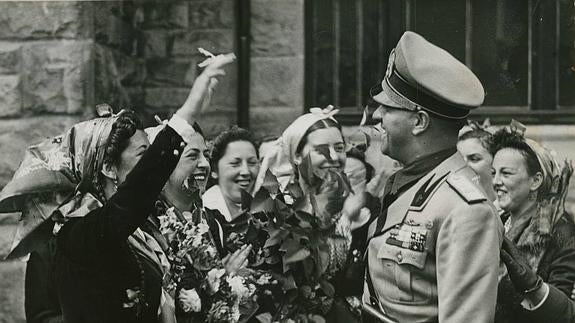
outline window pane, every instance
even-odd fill
[[[472,0],[472,7],[471,58],[471,67],[483,83],[486,93],[485,106],[528,106],[528,100],[529,65],[528,56],[528,0]]]
[[[356,8],[358,1],[341,0],[339,3],[339,55],[339,88],[337,89],[340,96],[339,106],[344,107],[356,107],[357,83],[357,34],[358,22]]]
[[[466,24],[465,15],[466,1],[460,0],[411,0],[406,12],[409,22],[408,29],[417,32],[433,43],[443,48],[449,52],[460,61],[465,62],[465,36]]]
[[[559,106],[575,106],[575,7],[573,1],[561,0],[559,3],[560,7],[559,26],[560,30],[559,49],[559,64],[558,68],[559,78]]]
[[[314,70],[310,73],[314,73],[316,93],[312,102],[307,102],[311,106],[324,106],[333,102],[334,98],[334,52],[335,48],[334,25],[334,12],[332,0],[314,0],[313,31],[313,43],[309,45],[314,47],[315,63]]]

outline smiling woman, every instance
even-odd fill
[[[556,161],[552,152],[515,130],[502,129],[494,134],[491,148],[494,172],[493,185],[499,206],[504,212],[506,242],[503,247],[502,256],[509,272],[500,282],[499,287],[496,322],[573,322],[574,308],[569,298],[575,279],[575,225],[570,215],[565,212],[564,205],[567,189],[573,170],[569,161],[561,165]]]

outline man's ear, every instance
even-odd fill
[[[117,170],[115,166],[108,163],[104,163],[102,168],[101,173],[107,178],[113,181],[116,180],[117,180]]]
[[[411,131],[413,135],[418,135],[422,133],[428,129],[430,124],[430,118],[429,114],[425,111],[421,110],[415,112],[413,120],[414,120],[414,125]]]

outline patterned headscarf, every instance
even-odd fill
[[[94,182],[98,177],[98,172],[102,169],[104,156],[105,145],[111,131],[112,125],[121,113],[113,116],[110,105],[99,105],[97,109],[100,117],[77,124],[63,134],[27,148],[22,162],[11,180],[0,193],[0,213],[15,212],[22,212],[21,222],[16,234],[9,257],[17,257],[27,253],[27,241],[21,240],[35,240],[30,234],[46,220],[51,217],[56,221],[64,221],[65,218],[83,216],[92,210],[102,205],[98,198],[89,193],[94,188]],[[58,217],[52,216],[58,213]]]
[[[571,161],[565,160],[562,166],[559,164],[555,156],[555,152],[547,148],[535,141],[524,136],[526,127],[517,121],[513,120],[507,129],[523,136],[525,142],[537,158],[543,176],[543,181],[538,191],[536,210],[529,222],[523,225],[515,225],[505,234],[509,237],[515,238],[518,237],[517,244],[518,248],[525,253],[531,267],[536,271],[551,238],[554,226],[565,213],[565,201],[568,191],[569,182],[573,172]]]
[[[290,124],[283,133],[272,145],[263,157],[262,164],[254,188],[254,192],[258,191],[262,184],[268,169],[275,175],[279,182],[283,190],[287,185],[290,179],[296,172],[295,159],[296,151],[306,132],[312,125],[321,120],[329,119],[336,121],[333,117],[339,110],[330,105],[324,109],[318,108],[311,108],[309,112],[299,117]]]

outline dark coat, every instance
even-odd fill
[[[24,302],[25,306],[26,321],[30,323],[59,323],[63,322],[60,306],[54,283],[54,259],[56,251],[56,237],[50,236],[45,244],[40,244],[38,249],[31,253],[26,267],[25,286],[25,298]]]
[[[145,223],[147,217],[152,211],[156,200],[177,163],[182,151],[180,146],[182,139],[173,129],[166,127],[159,135],[118,189],[117,193],[108,200],[103,207],[93,210],[84,217],[69,219],[58,234],[55,269],[58,292],[65,322],[157,322],[163,275],[161,269],[153,260],[136,252],[127,242],[128,238],[137,228]],[[142,289],[141,303],[146,305],[123,308],[128,301],[125,291],[136,288]],[[180,154],[173,154],[174,150],[178,150]],[[136,313],[139,307],[140,313]]]
[[[547,322],[560,323],[575,322],[575,303],[569,299],[575,282],[575,225],[568,214],[564,214],[555,226],[548,245],[539,264],[537,273],[550,287],[550,292],[548,298],[541,307],[534,311],[527,311],[520,304],[523,298],[521,294],[517,293],[507,275],[500,283],[498,290],[498,300],[496,318],[495,323],[530,323]]]

